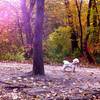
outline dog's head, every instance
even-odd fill
[[[79,65],[79,60],[80,59],[76,58],[72,60],[74,61],[72,63],[76,65]]]

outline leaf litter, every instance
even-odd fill
[[[77,68],[76,72],[74,73],[70,71],[63,72],[61,66],[55,66],[45,65],[45,71],[46,75],[44,76],[36,76],[38,77],[32,76],[27,76],[26,73],[31,71],[32,69],[32,65],[30,64],[11,63],[0,63],[0,100],[100,100],[100,69],[98,68]]]

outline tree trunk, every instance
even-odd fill
[[[81,18],[81,14],[79,12],[79,16],[78,14],[79,18],[80,30],[81,33],[80,40],[81,52],[83,55],[83,34],[82,27]]]
[[[65,4],[67,13],[67,16],[68,22],[65,24],[71,27],[72,28],[71,37],[71,44],[72,52],[74,52],[78,47],[78,34],[75,30],[73,22],[73,17],[72,13],[70,9],[70,5],[69,0],[65,0]]]
[[[88,32],[84,41],[84,54],[85,54],[87,58],[89,63],[95,63],[93,59],[88,50],[88,41],[90,33],[91,32]],[[92,0],[89,1],[88,9],[87,22],[87,28],[90,28],[90,12],[92,4]]]
[[[78,1],[76,0],[75,1],[78,13],[79,24],[80,28],[80,42],[81,52],[83,55],[83,31],[81,19],[81,11],[83,0],[80,1],[80,6],[78,6]]]
[[[93,6],[93,12],[94,10],[93,17],[93,25],[94,29],[93,34],[93,44],[98,43],[99,43],[99,33],[97,28],[98,26],[99,16],[98,15],[98,11],[97,7],[96,2],[97,1],[93,0],[94,1]]]
[[[34,47],[33,54],[34,52],[33,57],[33,74],[36,75],[44,75],[44,71],[43,56],[42,41],[43,30],[43,26],[44,12],[44,0],[36,0],[36,14],[35,25],[34,38],[33,49]]]
[[[32,30],[30,20],[30,13],[27,8],[26,5],[26,0],[21,0],[21,6],[23,19],[23,31],[26,35],[26,41],[28,45],[32,45],[32,39],[33,41],[32,37],[33,38],[32,34]]]
[[[87,58],[89,63],[95,63],[94,60],[90,54],[88,50],[88,39],[90,34],[89,32],[86,36],[84,43],[84,52]]]

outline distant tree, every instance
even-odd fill
[[[94,27],[93,35],[93,39],[92,37],[93,41],[93,44],[95,44],[99,42],[99,34],[100,36],[99,32],[99,29],[100,25],[99,27],[100,23],[100,17],[99,19],[100,16],[98,12],[98,10],[96,0],[93,0],[93,8],[92,6],[93,12],[93,29]]]
[[[87,34],[84,41],[84,52],[89,62],[90,63],[94,63],[94,61],[92,57],[89,52],[88,47],[88,42],[89,36],[91,32],[90,31],[90,13],[92,6],[92,0],[89,0],[88,8],[87,19]]]
[[[26,5],[26,0],[20,0],[21,2],[22,18],[23,20],[23,31],[26,35],[26,43],[31,46],[32,44],[33,38],[33,34],[31,24],[30,20],[31,22],[31,15],[35,2],[35,0],[30,0],[30,6],[28,10],[28,7]]]
[[[65,10],[66,12],[65,7],[64,0],[45,0],[45,9],[44,24],[44,28],[45,28],[43,36],[44,40],[48,38],[49,34],[51,33],[60,26],[63,26],[65,24],[64,19],[66,15]]]
[[[71,35],[71,42],[72,52],[74,52],[78,47],[78,39],[77,41],[78,37],[78,33],[76,31],[75,26],[73,20],[73,16],[72,12],[70,8],[70,4],[69,0],[65,0],[65,3],[67,15],[66,18],[67,16],[68,22],[67,21],[66,25],[71,27],[72,28]]]
[[[75,1],[75,2],[77,9],[79,22],[80,30],[80,42],[81,52],[83,55],[83,31],[81,18],[81,13],[83,1],[84,0],[80,0],[79,2],[79,6],[78,3],[78,1],[76,0]]]

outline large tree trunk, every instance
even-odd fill
[[[33,54],[34,52],[33,57],[33,74],[36,75],[44,75],[44,71],[43,56],[42,41],[43,30],[43,26],[44,12],[44,0],[36,0],[36,12],[35,27],[34,38],[34,42],[33,49],[34,47]]]
[[[87,32],[86,39],[85,37],[84,44],[84,52],[87,58],[89,63],[94,63],[94,61],[88,50],[88,41],[90,33],[91,32]],[[90,12],[92,4],[92,0],[89,1],[88,9],[87,22],[87,28],[90,28]]]

